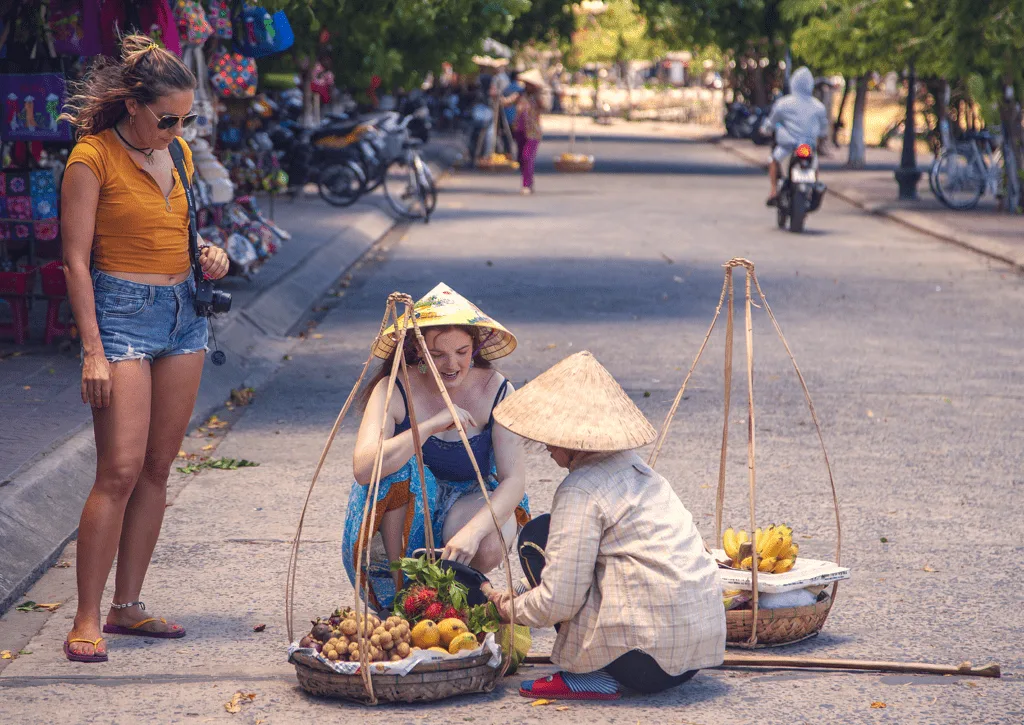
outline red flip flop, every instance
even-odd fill
[[[129,627],[118,625],[104,624],[102,631],[107,634],[116,634],[132,636],[142,636],[150,638],[167,639],[180,638],[186,636],[186,630],[179,625],[170,625],[178,629],[165,632],[142,630],[139,628],[151,622],[159,621],[164,624],[168,624],[165,619],[147,618]]]
[[[606,701],[617,700],[621,698],[621,692],[608,693],[585,690],[573,691],[565,682],[559,672],[551,676],[531,681],[524,681],[519,691],[520,696],[531,698],[544,698],[558,700],[595,700]]]
[[[93,645],[95,652],[98,648],[98,644],[105,639],[101,637],[94,640],[90,640],[82,638],[75,638],[65,641],[63,645],[63,650],[66,657],[69,661],[87,663],[108,662],[108,656],[106,653],[89,655],[81,654],[73,652],[70,648],[71,643],[87,643]]]

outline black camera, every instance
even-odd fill
[[[230,293],[215,289],[212,282],[204,279],[197,283],[194,299],[194,305],[197,316],[208,317],[214,314],[225,313],[229,311],[231,307],[232,297]]]

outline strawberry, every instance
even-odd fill
[[[423,613],[424,619],[429,619],[436,622],[443,618],[444,612],[445,611],[444,606],[441,602],[434,601],[426,607]]]
[[[466,620],[466,614],[464,611],[457,609],[453,606],[449,605],[444,611],[442,619],[452,618],[459,619],[465,622]]]

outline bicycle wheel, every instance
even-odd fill
[[[352,164],[339,164],[328,167],[321,172],[319,180],[319,195],[329,204],[340,207],[348,207],[357,201],[361,195],[364,187],[364,180]]]
[[[972,157],[963,151],[956,149],[945,151],[935,164],[935,182],[936,194],[941,202],[951,208],[960,210],[973,208],[978,202],[985,188],[986,179]]]
[[[438,196],[437,185],[429,165],[417,155],[417,165],[420,175],[420,181],[424,191],[428,217],[436,208]]]
[[[425,202],[426,197],[421,179],[421,174],[417,172],[411,156],[397,159],[390,164],[383,176],[383,187],[385,195],[389,203],[397,214],[403,217],[411,219],[425,218],[430,213]]]

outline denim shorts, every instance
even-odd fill
[[[106,358],[110,362],[133,360],[154,360],[158,358],[206,351],[208,338],[207,319],[197,315],[193,305],[195,282],[192,276],[177,285],[169,286],[146,285],[118,278],[93,269],[92,276],[96,309],[96,317]]]

